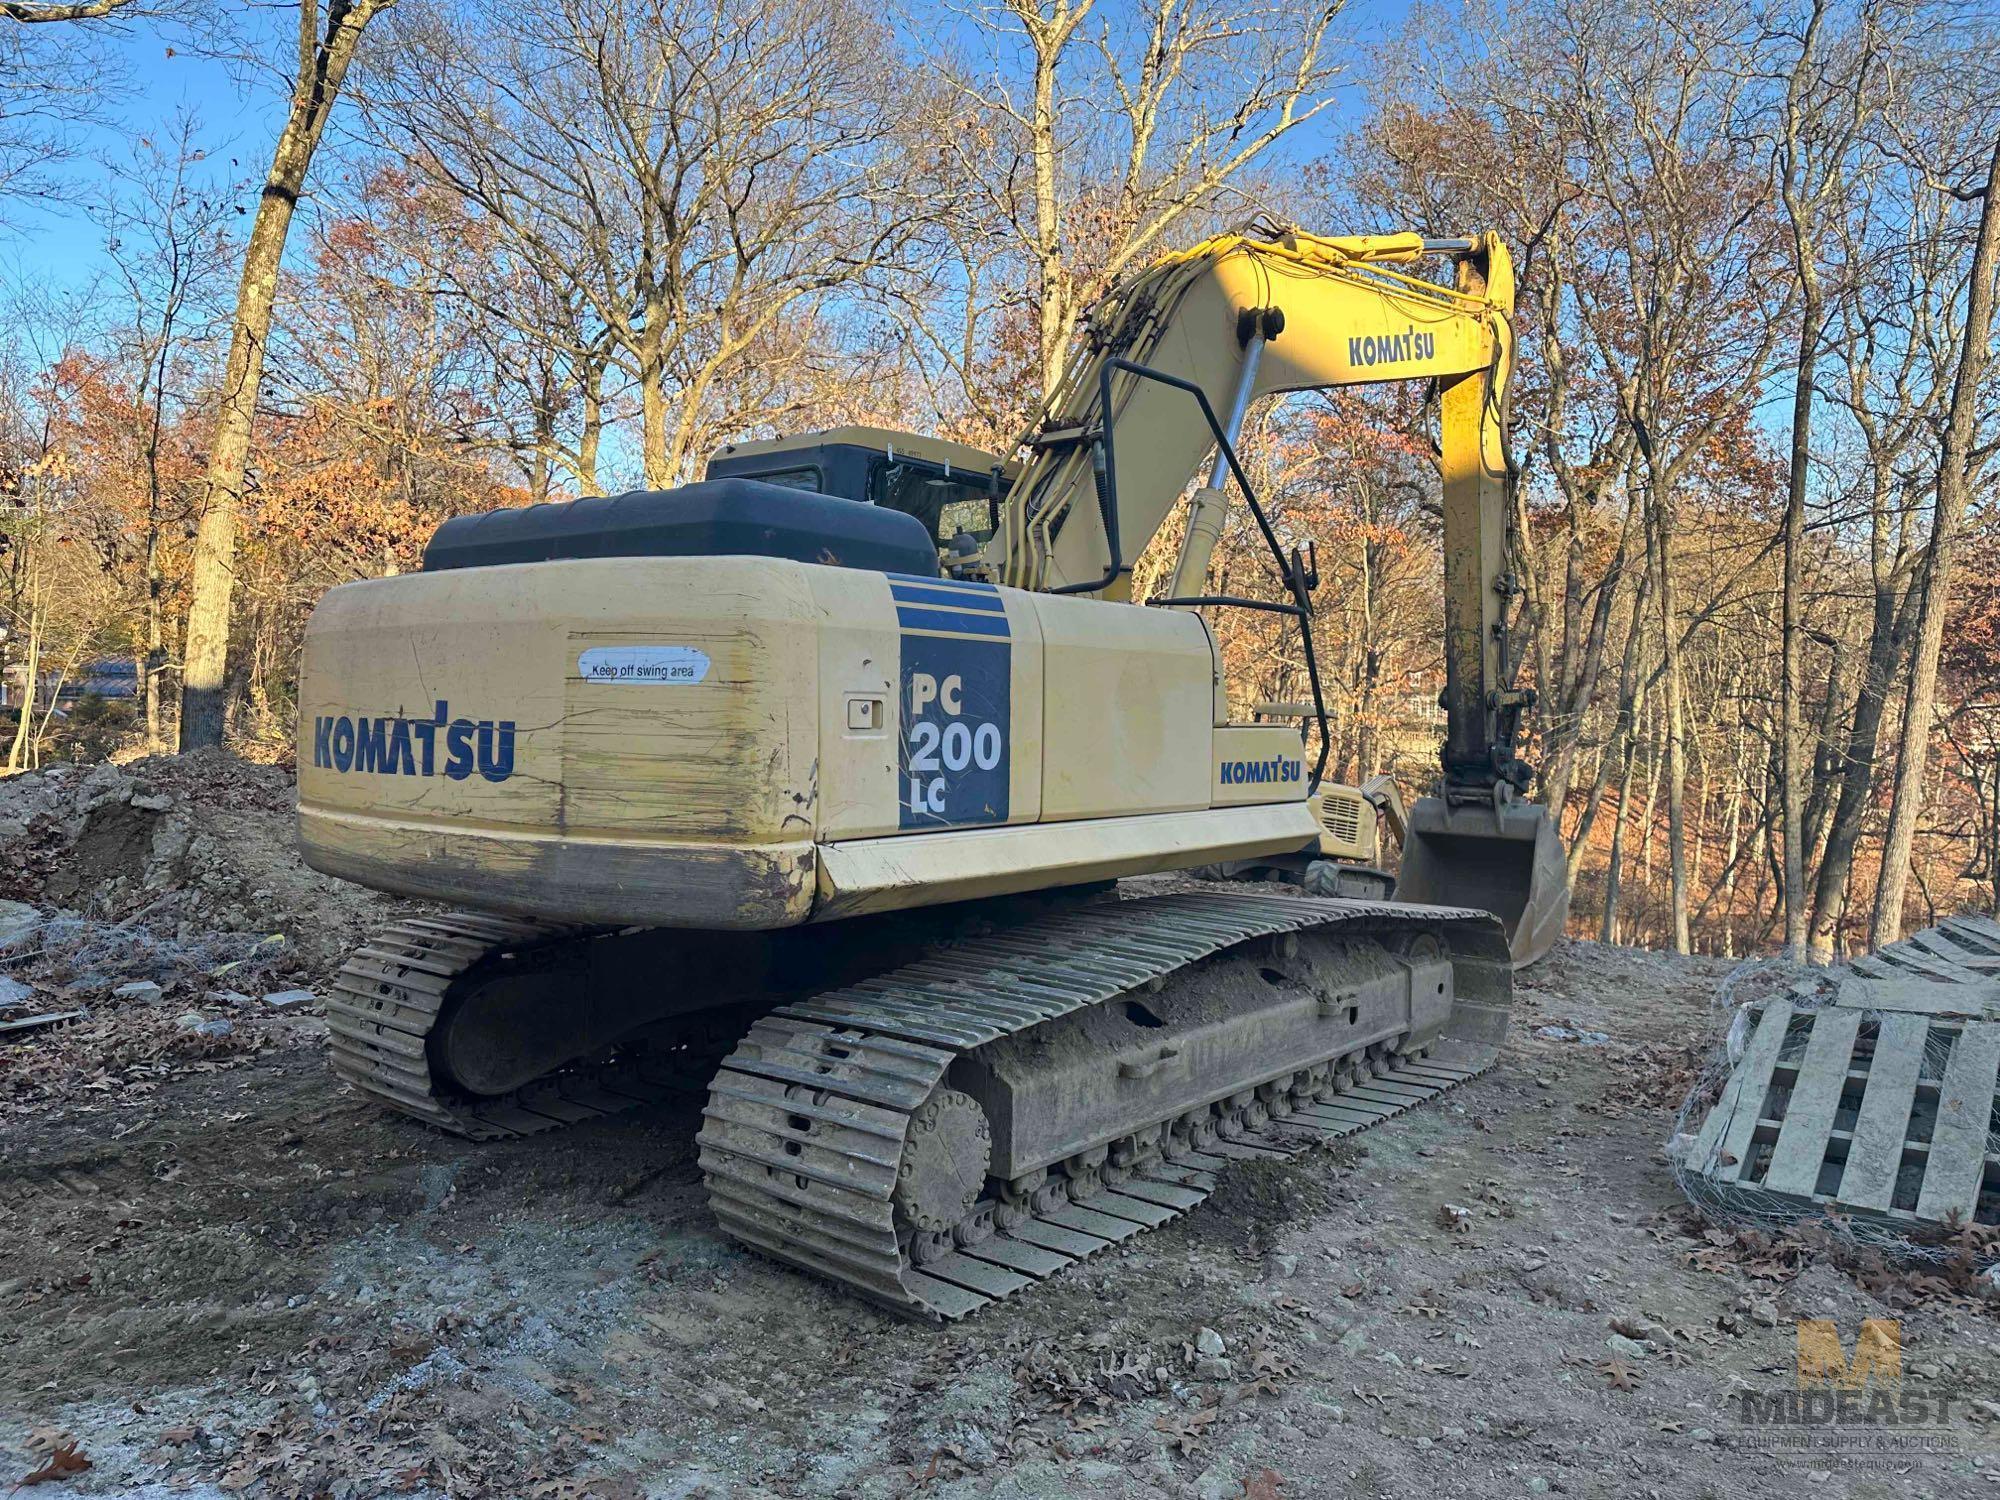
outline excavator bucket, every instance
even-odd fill
[[[1503,923],[1514,967],[1522,968],[1541,958],[1563,932],[1570,905],[1565,859],[1554,822],[1541,804],[1523,803],[1448,806],[1441,798],[1419,799],[1410,810],[1395,897],[1400,902],[1482,909],[1494,913]]]

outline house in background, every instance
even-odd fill
[[[83,664],[58,682],[58,673],[43,673],[37,696],[39,702],[46,704],[51,693],[55,693],[59,714],[62,706],[91,695],[107,699],[132,699],[138,696],[137,665],[131,660],[103,659]],[[25,664],[13,664],[0,671],[0,708],[18,707],[25,695],[27,674]]]

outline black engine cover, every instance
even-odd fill
[[[579,558],[751,555],[878,571],[934,577],[940,572],[936,546],[924,525],[910,515],[867,504],[745,478],[708,480],[668,491],[641,491],[455,517],[439,527],[425,550],[424,572]]]

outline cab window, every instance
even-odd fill
[[[762,482],[818,493],[823,492],[824,484],[822,473],[817,466],[802,466],[742,476]]]
[[[958,533],[968,533],[980,544],[991,538],[997,522],[997,499],[988,476],[947,472],[940,467],[903,460],[883,459],[871,466],[870,499],[876,504],[914,516],[921,521],[942,548]]]

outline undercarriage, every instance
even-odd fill
[[[481,1139],[527,1134],[648,1104],[676,1090],[707,1088],[699,1158],[719,1223],[745,1243],[912,1314],[954,1320],[1198,1205],[1232,1161],[1288,1157],[1417,1105],[1491,1065],[1505,1028],[1512,980],[1501,925],[1484,912],[1203,891],[1128,898],[1096,888],[767,934],[579,930],[470,914],[397,923],[363,947],[344,969],[330,1004],[335,1069],[365,1093],[435,1127]]]

